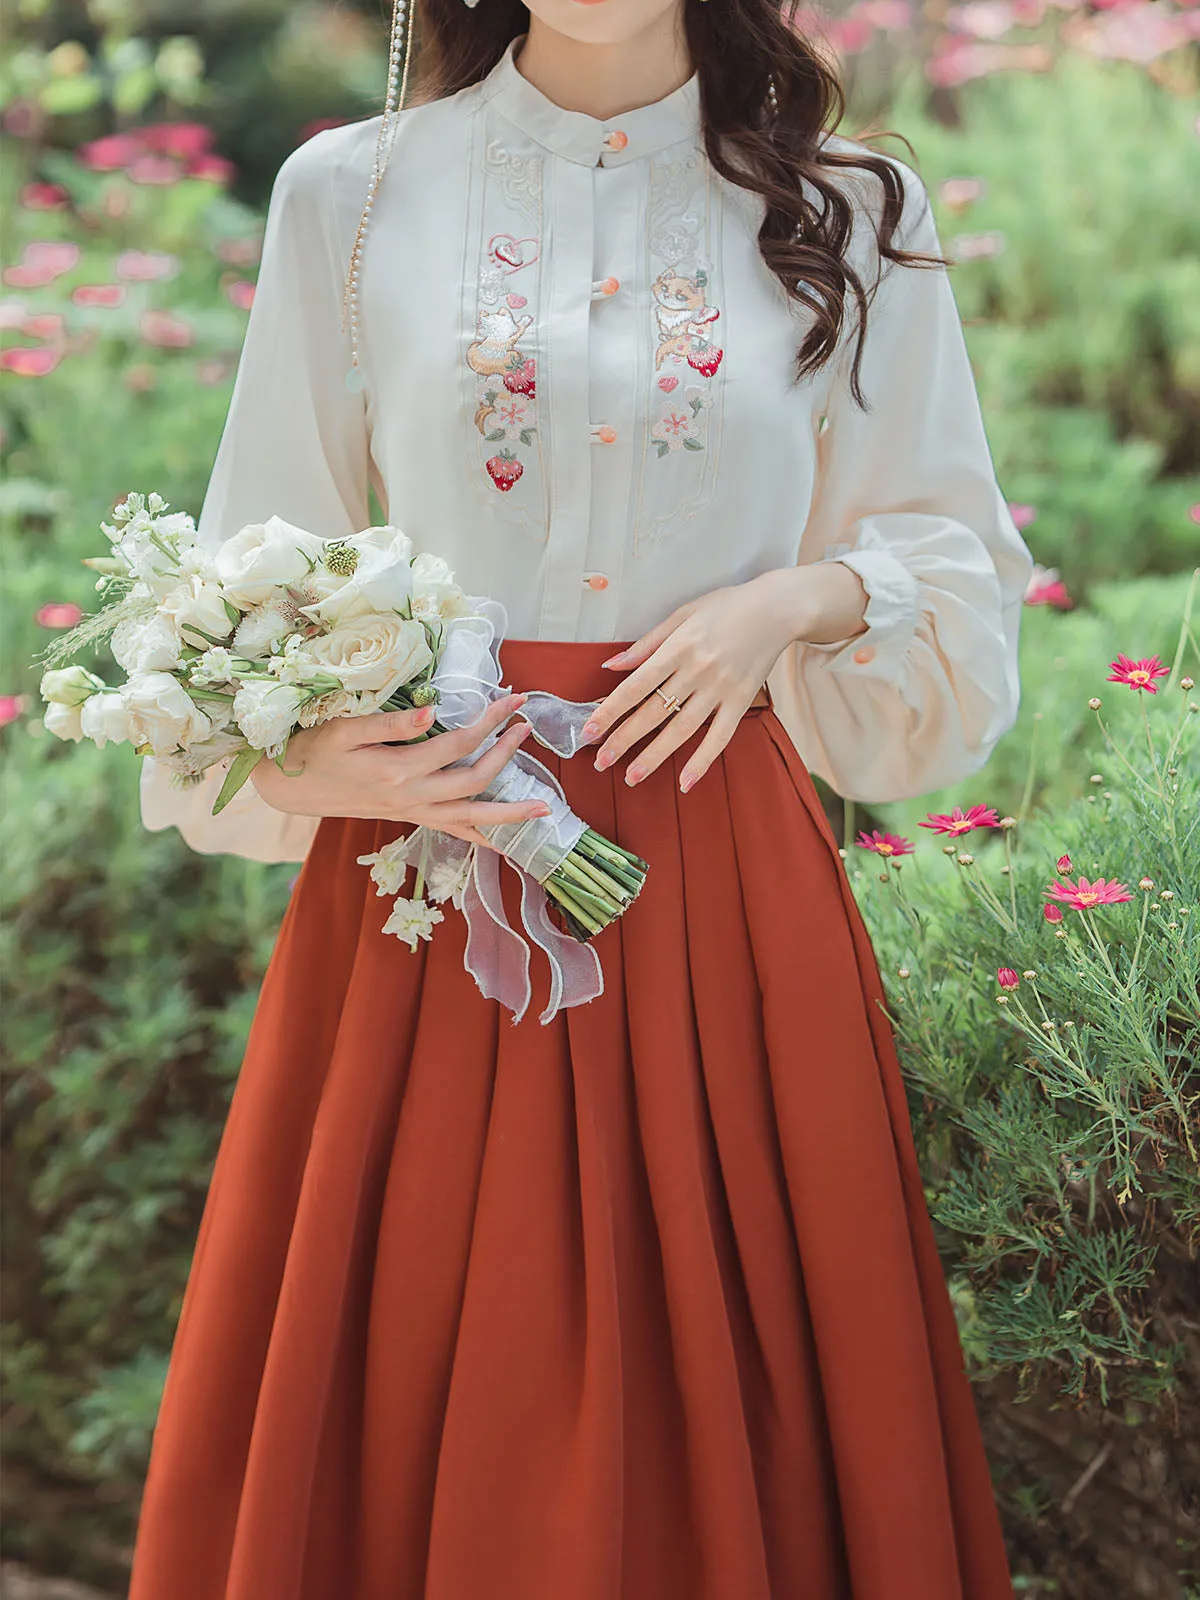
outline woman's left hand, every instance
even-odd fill
[[[680,774],[680,790],[686,792],[707,770],[728,741],[785,647],[800,637],[818,637],[825,618],[834,623],[833,640],[860,630],[867,597],[856,574],[839,562],[772,570],[748,581],[714,590],[686,603],[604,665],[633,669],[601,703],[583,731],[590,743],[604,739],[594,764],[602,771],[663,722],[667,724],[627,769],[624,780],[632,785],[652,772],[711,716],[713,723]],[[682,704],[672,712],[655,689],[660,686]]]

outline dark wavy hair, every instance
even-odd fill
[[[837,75],[793,24],[795,0],[684,0],[683,15],[686,40],[699,83],[704,144],[708,162],[722,178],[762,197],[766,211],[756,239],[762,256],[789,296],[811,312],[810,325],[796,353],[795,381],[821,368],[836,354],[850,300],[856,308],[856,343],[849,384],[855,402],[868,409],[858,381],[871,295],[846,257],[855,217],[852,202],[833,178],[840,169],[855,168],[872,172],[883,187],[883,205],[874,226],[881,260],[916,267],[945,267],[951,264],[941,256],[903,249],[893,243],[904,211],[905,190],[899,171],[883,154],[834,151],[822,143],[822,134],[836,130],[845,112],[845,93]],[[469,87],[489,74],[513,39],[528,30],[529,14],[521,0],[488,0],[470,9],[460,0],[417,0],[414,48],[416,80],[409,104],[437,99]],[[898,137],[912,151],[904,136],[880,132],[869,137]]]

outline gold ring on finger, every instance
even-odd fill
[[[673,712],[679,709],[682,703],[675,695],[664,692],[661,686],[656,686],[655,691],[663,701],[667,708],[668,712]]]

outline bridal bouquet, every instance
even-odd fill
[[[100,609],[54,641],[42,656],[46,728],[62,739],[128,742],[172,771],[179,784],[199,783],[214,766],[225,772],[212,809],[219,813],[265,756],[287,773],[287,746],[293,732],[338,717],[435,704],[438,716],[422,739],[474,721],[501,691],[499,651],[507,617],[498,601],[464,594],[444,560],[413,550],[409,536],[389,524],[330,541],[276,517],[244,527],[213,552],[198,543],[193,519],[154,494],[129,493],[102,528],[112,551],[85,563],[99,572]],[[369,866],[379,894],[395,898],[384,929],[416,947],[444,917],[437,904],[450,900],[469,924],[465,964],[484,994],[509,1006],[519,1021],[530,999],[529,944],[508,923],[501,897],[499,862],[506,859],[522,880],[521,919],[551,961],[551,998],[541,1018],[603,992],[601,965],[588,941],[632,904],[645,878],[647,862],[595,832],[569,809],[559,782],[541,761],[519,749],[477,797],[502,802],[542,799],[550,814],[482,828],[493,850],[421,825],[359,862]],[[581,729],[595,706],[532,690],[520,712],[542,745],[567,758],[579,749]],[[113,687],[70,659],[106,639],[126,679]],[[493,732],[460,764],[473,764],[499,735]],[[416,872],[413,896],[400,895],[411,867]],[[560,913],[565,933],[548,916],[550,903]]]

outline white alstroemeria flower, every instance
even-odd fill
[[[312,575],[309,582],[318,599],[302,607],[303,614],[330,627],[356,616],[404,609],[412,590],[411,539],[398,528],[382,526],[326,544],[323,563]]]
[[[234,626],[227,611],[220,584],[206,580],[197,574],[192,574],[185,582],[176,586],[159,603],[160,614],[171,617],[180,630],[193,626],[202,634],[219,639],[228,638]]]
[[[136,745],[149,744],[155,755],[173,751],[177,745],[188,746],[209,736],[213,729],[213,722],[191,699],[177,679],[166,671],[148,671],[133,675],[121,689],[129,714],[130,739]]]
[[[409,944],[414,953],[419,939],[431,940],[433,926],[444,919],[442,912],[423,899],[411,900],[398,898],[383,928],[383,933],[392,933]]]
[[[173,618],[160,612],[151,616],[130,618],[119,624],[112,635],[110,647],[117,662],[129,674],[171,671],[178,667],[183,643],[178,627]]]
[[[394,615],[369,614],[343,622],[327,634],[308,640],[308,648],[319,669],[335,678],[347,689],[376,694],[383,699],[426,669],[433,659],[424,624]]]
[[[305,696],[294,685],[253,678],[243,684],[236,693],[233,704],[233,718],[245,737],[247,743],[273,757],[280,753],[297,721],[300,707]]]
[[[280,644],[294,628],[294,617],[287,607],[278,603],[268,603],[246,613],[233,635],[233,646],[239,655],[256,660],[274,654]]]
[[[409,866],[407,852],[410,840],[408,836],[401,836],[382,847],[379,851],[356,858],[358,863],[371,866],[371,877],[377,886],[377,896],[396,895],[406,880]]]
[[[413,559],[411,611],[414,618],[447,619],[466,614],[470,609],[464,592],[454,581],[452,568],[443,559],[423,551]]]
[[[130,741],[131,730],[130,711],[121,690],[109,690],[92,695],[80,708],[80,721],[83,735],[102,748],[107,742],[122,743]]]
[[[60,739],[78,742],[84,738],[81,715],[82,704],[68,704],[61,702],[52,702],[47,705],[42,718],[43,724],[47,731]]]
[[[186,751],[164,759],[169,768],[185,777],[198,777],[219,761],[236,754],[245,748],[246,742],[239,730],[234,729],[218,729],[207,738],[190,746]]]
[[[230,600],[239,606],[254,605],[270,600],[282,586],[304,581],[312,561],[320,557],[325,542],[318,537],[273,515],[266,523],[249,523],[218,548],[214,557],[216,574]]]
[[[73,665],[66,668],[48,670],[43,674],[40,685],[40,693],[43,700],[67,706],[79,706],[91,696],[107,687],[101,679],[80,665]]]
[[[340,689],[330,691],[307,701],[300,711],[298,720],[300,728],[308,728],[342,716],[363,714],[377,709],[373,697],[363,698],[349,691]]]

